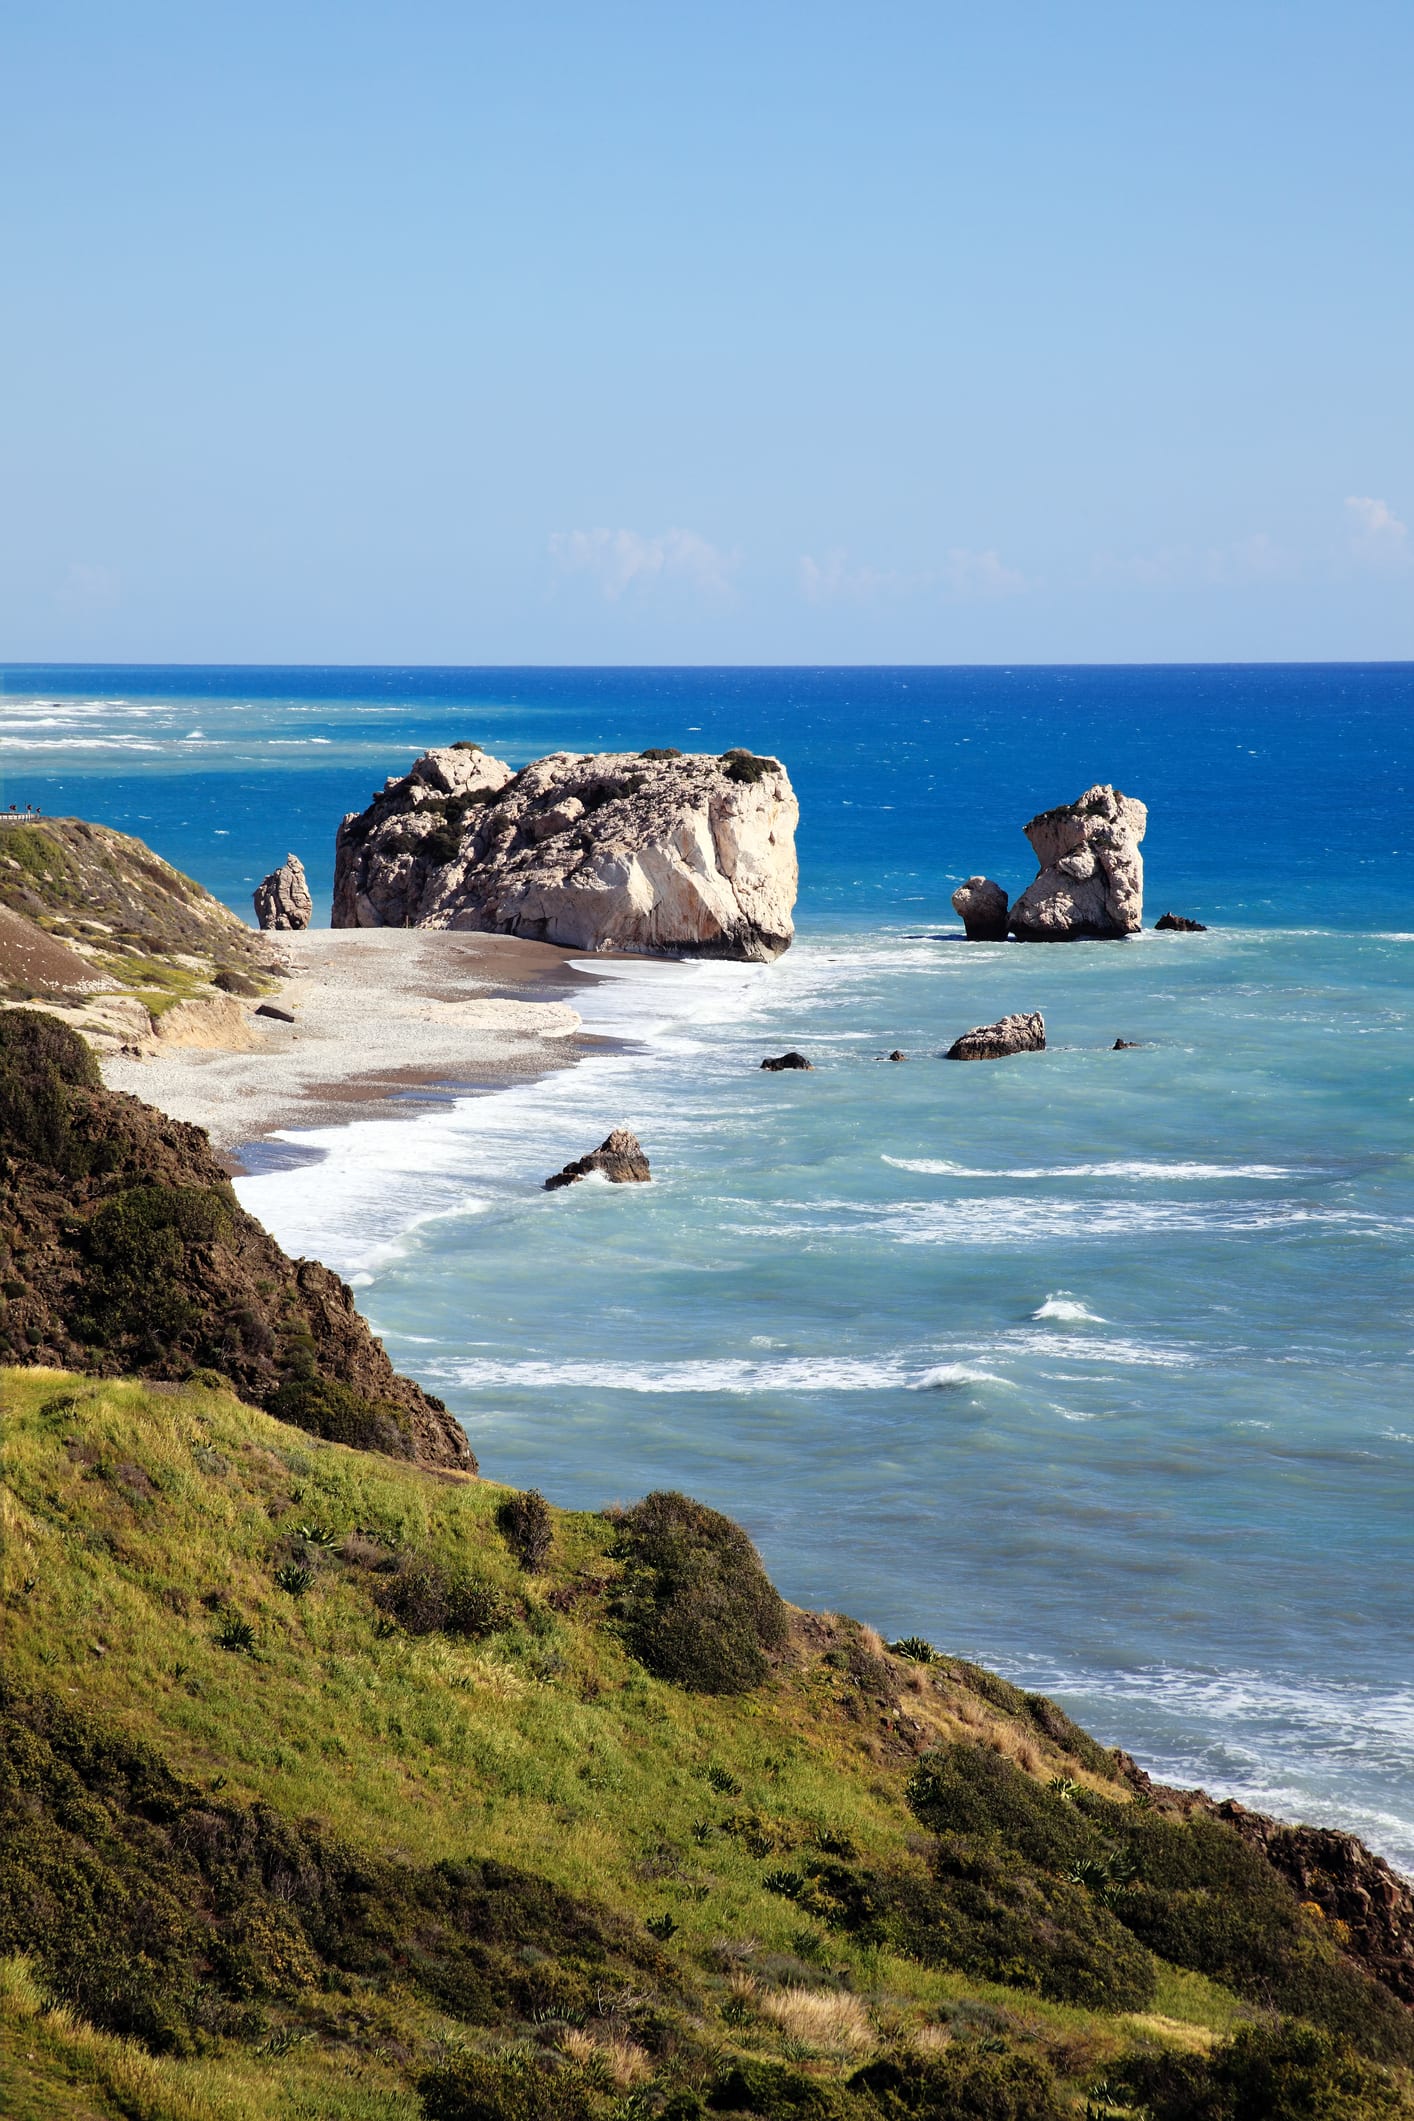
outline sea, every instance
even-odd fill
[[[397,1362],[456,1409],[488,1474],[582,1509],[680,1487],[745,1523],[786,1596],[941,1645],[1042,1690],[1154,1773],[1290,1817],[1348,1827],[1414,1873],[1414,1344],[1408,1271],[1414,1223],[1414,665],[1064,668],[307,669],[6,666],[0,703],[0,801],[83,815],[135,833],[250,919],[253,884],[295,850],[327,921],[335,826],[426,746],[470,737],[517,766],[550,750],[748,747],[783,759],[800,797],[798,940],[774,966],[582,959],[572,998],[598,1039],[576,1068],[282,1141],[253,1158],[240,1195],[289,1250],[321,1257],[347,1276]],[[1034,873],[1023,822],[1101,780],[1147,802],[1146,920],[1171,908],[1208,931],[1055,947],[963,942],[949,894],[975,871],[1018,891]],[[544,1193],[542,1178],[625,1122],[642,1138],[655,1183]],[[963,1067],[938,1057],[957,1033],[1017,1009],[1045,1014],[1046,1053]],[[812,1073],[763,1074],[760,1059],[790,1046],[810,1056]]]

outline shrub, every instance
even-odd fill
[[[449,1572],[431,1556],[414,1553],[403,1556],[394,1574],[375,1591],[375,1603],[410,1634],[423,1635],[438,1632],[481,1638],[508,1626],[514,1618],[514,1608],[499,1587],[478,1572]]]
[[[84,1224],[79,1241],[89,1267],[84,1279],[85,1312],[79,1336],[101,1347],[123,1347],[141,1361],[162,1361],[200,1333],[205,1317],[201,1283],[205,1279],[192,1255],[229,1239],[233,1235],[235,1202],[228,1186],[145,1186],[132,1188],[109,1200]]]
[[[306,1593],[314,1580],[314,1571],[308,1565],[287,1561],[274,1571],[274,1580],[277,1586],[292,1596],[299,1597]]]
[[[1127,2092],[1141,2101],[1153,2121],[1391,2121],[1408,2110],[1397,2088],[1384,2071],[1360,2059],[1348,2041],[1311,2027],[1290,2023],[1245,2026],[1208,2056],[1168,2052],[1133,2058],[1118,2072]]]
[[[338,1380],[315,1377],[288,1378],[266,1401],[266,1411],[275,1418],[331,1441],[407,1459],[413,1455],[413,1443],[403,1411],[390,1402],[371,1401]]]
[[[718,2076],[707,2093],[706,2105],[710,2112],[747,2113],[764,2117],[766,2121],[828,2121],[849,2111],[849,2103],[831,2088],[786,2065],[761,2061],[741,2061]]]
[[[888,1645],[893,1655],[928,1666],[937,1660],[937,1653],[932,1644],[925,1639],[915,1636],[910,1636]]]
[[[646,761],[655,762],[665,762],[684,757],[683,751],[675,747],[654,747],[642,751],[637,755]]]
[[[450,749],[465,751],[478,754],[483,748],[477,741],[466,739],[455,740]]]
[[[421,2074],[416,2083],[428,2121],[590,2121],[592,2109],[586,2087],[577,2071],[517,2055],[497,2056],[467,2052],[454,2057]]]
[[[735,748],[721,755],[721,762],[729,779],[739,783],[754,784],[759,782],[770,774],[782,770],[779,761],[770,757],[756,755],[743,748]]]
[[[1041,2059],[1012,2052],[994,2054],[959,2044],[923,2055],[904,2055],[866,2065],[849,2079],[850,2089],[864,2096],[891,2121],[914,2116],[950,2121],[1060,2121],[1068,2109],[1060,2103],[1052,2070]]]
[[[508,1496],[497,1510],[497,1523],[513,1552],[525,1570],[534,1573],[539,1572],[548,1558],[553,1540],[553,1522],[549,1506],[538,1490],[533,1489]]]
[[[750,1691],[766,1675],[765,1651],[781,1646],[786,1636],[785,1609],[746,1533],[726,1517],[676,1492],[657,1492],[637,1504],[621,1518],[617,1553],[627,1566],[617,1605],[630,1649],[658,1677],[705,1693],[734,1694]]]
[[[1099,1827],[1060,1793],[1042,1787],[1011,1762],[982,1745],[958,1743],[924,1756],[910,1779],[906,1793],[909,1806],[924,1825],[938,1833],[993,1838],[1042,1867],[1061,1871],[1088,1857],[1103,1858],[1107,1848]]]
[[[76,1032],[44,1012],[22,1008],[0,1011],[0,1142],[12,1152],[19,1152],[70,1176],[89,1170],[95,1149],[75,1134],[73,1090],[102,1088],[94,1055]]]

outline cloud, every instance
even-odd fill
[[[1382,498],[1350,496],[1345,500],[1349,548],[1357,564],[1374,572],[1387,573],[1402,572],[1414,564],[1414,552],[1410,545],[1408,527]]]
[[[797,565],[802,594],[812,603],[847,602],[866,603],[926,593],[940,594],[948,601],[977,601],[1018,593],[1028,586],[1022,574],[1004,564],[995,550],[976,551],[951,547],[939,565],[910,572],[879,570],[865,564],[853,564],[845,551],[834,548],[822,558],[804,554]]]
[[[651,537],[629,529],[597,528],[553,533],[549,541],[550,554],[564,571],[590,575],[608,600],[617,600],[630,589],[668,581],[682,582],[704,596],[726,593],[740,556],[726,553],[695,532],[677,527]]]
[[[1101,584],[1156,589],[1180,589],[1200,587],[1227,587],[1290,579],[1300,571],[1297,562],[1263,531],[1226,544],[1205,547],[1169,546],[1129,555],[1101,554],[1092,562],[1091,577]]]

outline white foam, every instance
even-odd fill
[[[1037,1320],[1053,1320],[1059,1322],[1104,1324],[1104,1319],[1091,1311],[1080,1301],[1071,1297],[1065,1291],[1049,1295],[1039,1308],[1030,1315]]]
[[[904,1389],[931,1391],[985,1383],[1005,1386],[1006,1380],[983,1368],[961,1362],[938,1364],[919,1372],[899,1358],[873,1360],[806,1356],[773,1361],[726,1358],[633,1365],[610,1360],[514,1361],[479,1359],[447,1361],[431,1366],[439,1381],[477,1391],[607,1390],[644,1394],[723,1394],[735,1396],[827,1392],[869,1392]]]
[[[975,1179],[989,1178],[1004,1179],[1114,1178],[1141,1181],[1187,1181],[1241,1179],[1275,1180],[1297,1176],[1292,1167],[1263,1164],[1221,1164],[1179,1160],[1129,1160],[1049,1166],[977,1168],[940,1160],[900,1158],[884,1154],[883,1162],[919,1174]]]

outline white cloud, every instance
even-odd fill
[[[1410,547],[1408,527],[1382,498],[1350,496],[1345,500],[1350,551],[1358,565],[1380,573],[1402,572],[1414,564],[1414,551]]]
[[[1203,547],[1169,546],[1129,555],[1101,554],[1092,562],[1092,577],[1102,584],[1158,589],[1232,586],[1289,579],[1301,571],[1292,556],[1278,547],[1267,532],[1258,532],[1224,545]]]
[[[938,591],[949,601],[979,601],[1017,593],[1028,586],[1022,574],[1004,564],[994,549],[979,551],[951,547],[939,565],[910,573],[876,569],[866,564],[853,564],[845,551],[835,548],[820,559],[805,554],[799,561],[798,571],[802,594],[813,603],[844,601],[863,603]]]
[[[694,531],[674,528],[652,537],[627,529],[598,528],[552,533],[549,542],[550,553],[564,571],[589,574],[607,599],[616,600],[631,588],[666,581],[679,581],[701,594],[720,595],[729,589],[731,576],[740,562],[738,555],[725,553]]]

